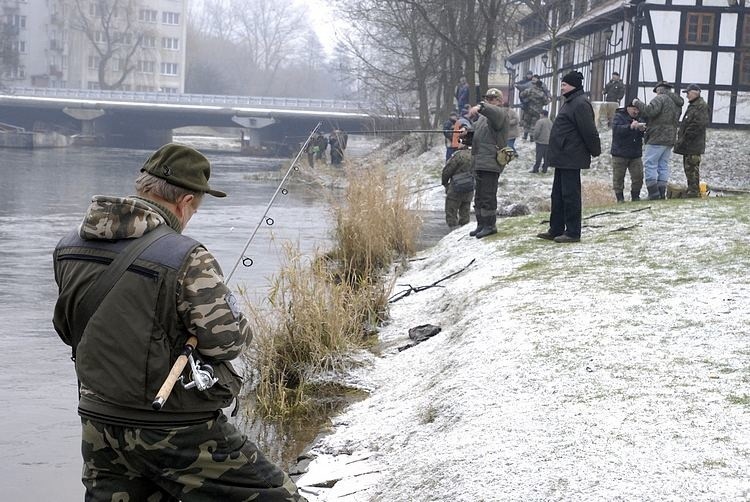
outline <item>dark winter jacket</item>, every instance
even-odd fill
[[[565,101],[553,123],[547,155],[549,165],[556,168],[569,169],[586,169],[590,167],[591,157],[598,157],[601,153],[600,139],[596,128],[592,106],[584,94],[582,89],[578,89],[565,95]]]
[[[630,125],[634,119],[627,113],[626,108],[619,108],[613,117],[612,122],[612,134],[611,155],[630,159],[642,157],[642,147],[644,132],[637,129],[632,129]]]
[[[702,154],[705,152],[706,134],[706,130],[709,120],[709,111],[707,103],[700,96],[691,102],[690,102],[679,127],[678,138],[674,148],[675,153],[686,155],[697,154]]]
[[[604,89],[604,97],[605,101],[610,102],[614,102],[618,103],[622,99],[625,94],[625,86],[621,80],[610,80],[606,85]]]
[[[657,95],[647,106],[639,100],[634,103],[639,110],[643,118],[645,118],[648,124],[645,136],[645,143],[651,145],[674,146],[681,109],[684,103],[684,99],[672,92]]]
[[[501,148],[506,146],[510,124],[507,108],[500,107],[485,103],[480,113],[480,118],[474,123],[474,133],[472,141],[472,162],[474,171],[486,171],[499,173],[503,170],[496,161],[498,145]]]

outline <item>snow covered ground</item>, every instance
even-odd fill
[[[382,355],[351,374],[371,395],[335,418],[331,433],[314,444],[309,470],[297,483],[310,502],[409,501],[699,501],[750,500],[750,386],[749,309],[750,217],[745,196],[616,204],[607,207],[584,207],[584,226],[581,244],[558,244],[533,237],[545,228],[546,212],[498,220],[498,234],[481,240],[467,236],[474,223],[449,233],[438,245],[417,255],[398,279],[393,294],[435,282],[466,267],[464,271],[431,288],[415,292],[392,304],[390,323],[381,329]],[[709,150],[703,161],[703,178],[709,185],[749,189],[750,132],[710,131]],[[533,143],[517,144],[521,156],[503,173],[499,205],[522,202],[537,210],[545,206],[553,176],[526,173],[533,162]],[[443,152],[439,147],[417,157],[406,155],[392,162],[418,173],[424,187],[437,183]],[[612,178],[606,153],[584,175],[583,184],[607,185]],[[408,328],[428,323],[443,328],[437,336],[406,350]],[[443,192],[439,189],[422,191],[424,207],[442,208]],[[673,182],[684,183],[680,156],[673,156]],[[609,131],[602,131],[603,142],[608,145]]]

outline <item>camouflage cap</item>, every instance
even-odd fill
[[[207,158],[196,150],[187,146],[173,143],[168,143],[157,150],[148,158],[141,169],[141,172],[145,172],[162,179],[173,185],[197,192],[207,193],[216,197],[225,197],[227,193],[211,189],[208,183],[210,176],[210,164]]]
[[[503,96],[503,92],[496,88],[489,88],[484,95],[485,98],[502,98]]]

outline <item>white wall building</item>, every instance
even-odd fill
[[[123,74],[128,74],[115,88],[120,90],[179,93],[184,92],[187,0],[46,0],[0,0],[0,28],[10,31],[9,42],[17,51],[18,60],[12,64],[3,63],[1,79],[5,86],[24,86],[96,89],[101,87],[99,72],[100,60],[109,58],[103,77],[106,84],[118,83]],[[101,20],[112,13],[109,24]]]
[[[528,15],[521,23],[523,32],[520,45],[507,59],[518,76],[529,70],[539,74],[551,89],[551,82],[574,68],[581,71],[585,78],[584,89],[589,92],[592,100],[601,100],[603,87],[614,70],[619,72],[627,86],[626,101],[637,97],[650,102],[654,85],[665,79],[679,90],[694,82],[702,88],[702,95],[712,110],[711,121],[713,127],[730,126],[744,127],[750,125],[750,9],[745,6],[745,0],[561,0],[547,3],[546,19],[560,31],[549,30],[537,14]],[[555,54],[550,54],[551,46],[555,46]],[[550,63],[556,60],[556,71]]]

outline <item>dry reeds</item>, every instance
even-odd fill
[[[373,328],[386,317],[387,301],[392,285],[383,281],[384,270],[396,257],[413,254],[420,223],[417,214],[407,208],[412,200],[403,175],[387,178],[385,168],[379,167],[360,173],[348,172],[349,184],[342,204],[335,208],[334,249],[325,256],[317,254],[311,258],[304,257],[291,245],[285,245],[285,261],[279,273],[273,279],[268,298],[270,310],[251,309],[254,332],[253,354],[248,361],[254,369],[258,410],[268,416],[285,416],[305,410],[310,381],[323,372],[341,369],[343,356],[352,350],[367,345]]]

